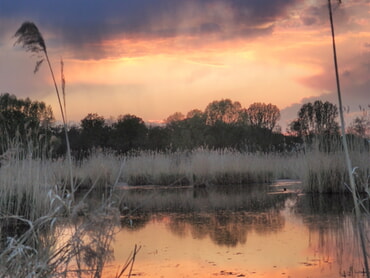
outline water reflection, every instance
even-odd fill
[[[352,198],[341,195],[300,195],[291,184],[284,183],[270,186],[198,188],[167,188],[145,187],[122,189],[118,197],[113,203],[120,203],[120,216],[118,210],[97,209],[96,200],[88,200],[85,216],[79,216],[75,222],[57,227],[59,232],[68,236],[67,240],[72,239],[71,233],[77,234],[76,241],[68,244],[76,249],[74,255],[81,260],[84,266],[91,266],[99,277],[116,277],[117,269],[123,265],[136,243],[142,247],[136,259],[132,275],[138,277],[262,277],[266,278],[275,277],[363,277],[363,267],[352,222]],[[10,229],[0,225],[1,236],[5,237]],[[116,215],[120,225],[119,230],[115,223]],[[71,264],[75,262],[76,258],[65,261]],[[110,255],[114,255],[114,261],[109,261]],[[70,268],[68,273],[78,273]],[[58,245],[64,243],[60,238]]]
[[[273,192],[270,186],[266,185],[257,185],[253,186],[234,186],[203,188],[188,188],[184,187],[170,188],[140,187],[123,190],[123,196],[121,204],[121,209],[123,213],[135,214],[138,212],[197,212],[224,210],[233,211],[266,211],[272,209],[280,209],[284,208],[284,203],[286,199],[290,197],[294,193],[280,194],[266,194]]]
[[[259,213],[258,214],[245,212],[236,212],[220,211],[212,213],[200,213],[178,214],[170,215],[166,227],[174,234],[183,237],[190,235],[195,239],[202,239],[208,237],[216,244],[222,246],[234,247],[240,244],[245,244],[247,241],[247,233],[254,232],[261,234],[275,233],[283,229],[285,222],[284,217],[278,212],[272,209],[271,211]]]
[[[198,239],[208,237],[216,244],[232,247],[247,241],[247,234],[252,231],[263,234],[277,232],[283,228],[285,221],[280,212],[285,206],[285,201],[293,195],[289,194],[270,194],[270,187],[265,185],[258,185],[247,187],[217,187],[212,189],[200,188],[143,188],[131,189],[126,192],[123,202],[127,216],[122,219],[122,227],[126,227],[132,230],[144,229],[146,224],[153,220],[160,221],[166,218],[166,227],[174,234],[182,237],[190,234],[193,238]],[[136,208],[130,212],[126,209],[130,207]]]
[[[329,256],[334,256],[339,266],[339,272],[343,277],[350,276],[355,276],[362,277],[364,269],[363,261],[361,255],[358,237],[358,233],[355,227],[354,219],[353,202],[352,196],[346,195],[306,195],[299,198],[294,208],[295,213],[301,217],[303,225],[307,227],[309,235],[315,234],[317,238],[316,242],[310,241],[310,246],[322,254]],[[368,217],[364,214],[363,221],[366,233],[370,231]],[[368,206],[368,203],[363,204]],[[370,248],[370,245],[366,247]]]
[[[113,254],[112,243],[120,216],[118,209],[111,206],[111,202],[104,201],[97,205],[95,200],[90,200],[91,203],[95,203],[95,207],[87,210],[88,205],[82,201],[71,207],[67,218],[60,215],[67,215],[66,210],[60,210],[66,208],[65,203],[62,203],[49,213],[32,221],[24,219],[19,216],[2,217],[0,224],[0,277],[8,278],[13,277],[97,277],[102,277],[103,270],[107,262],[111,261]],[[59,211],[63,213],[57,215]]]
[[[139,207],[122,219],[122,230],[117,238],[117,245],[134,242],[142,245],[145,253],[140,255],[135,267],[137,274],[143,277],[212,277],[219,276],[244,277],[363,277],[363,267],[352,223],[352,198],[338,195],[323,195],[319,196],[296,194],[289,190],[278,190],[274,187],[257,187],[252,190],[228,187],[211,190],[196,191],[192,189],[177,188],[172,190],[162,189],[153,190],[149,189],[130,190],[125,193],[124,203],[128,207]]]

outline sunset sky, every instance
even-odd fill
[[[32,21],[38,26],[45,40],[56,75],[60,77],[60,58],[64,59],[67,96],[67,112],[69,120],[78,122],[89,113],[97,113],[107,118],[128,114],[136,115],[147,122],[160,121],[177,111],[184,114],[193,109],[204,110],[209,102],[227,98],[239,102],[246,108],[254,102],[272,103],[278,106],[282,113],[280,124],[283,128],[292,120],[303,103],[320,99],[337,103],[329,20],[326,0],[146,0],[97,1],[68,0],[64,1],[36,0],[29,2],[0,0],[0,93],[9,93],[21,98],[29,97],[52,105],[57,121],[61,118],[55,93],[46,64],[34,76],[33,71],[37,58],[26,52],[18,46],[14,47],[14,34],[24,21]],[[337,47],[344,104],[350,107],[350,114],[359,113],[359,104],[369,110],[370,96],[370,0],[343,0],[340,6],[333,0]]]

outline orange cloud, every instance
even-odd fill
[[[78,121],[88,113],[95,112],[106,117],[129,113],[141,117],[145,120],[161,120],[177,111],[185,114],[194,108],[203,109],[213,100],[228,98],[240,102],[245,108],[254,102],[272,103],[283,109],[312,97],[319,98],[331,93],[335,90],[330,32],[326,5],[312,6],[315,2],[309,1],[178,1],[159,0],[155,5],[151,2],[144,6],[138,2],[131,2],[130,9],[123,9],[130,1],[117,5],[115,10],[100,3],[91,8],[91,13],[79,17],[79,5],[66,14],[67,19],[56,17],[47,22],[40,22],[40,28],[45,36],[57,75],[59,68],[59,57],[64,56],[69,118]],[[354,96],[350,99],[361,104],[368,99],[370,35],[368,31],[370,5],[363,0],[342,4],[335,12],[338,50],[344,94]],[[43,67],[37,75],[32,75],[34,60],[21,51],[15,51],[10,38],[8,44],[0,44],[1,73],[0,78],[1,90],[45,101],[52,104],[58,118],[56,98],[47,68]],[[10,20],[8,16],[13,15],[18,19],[17,5],[6,4],[0,14],[0,18],[5,20],[7,28],[17,28],[15,19]],[[58,7],[58,14],[72,4],[61,2]],[[30,9],[26,14],[36,14],[41,11]],[[57,10],[53,8],[48,12],[53,15]],[[4,38],[4,31],[0,31],[0,38]]]

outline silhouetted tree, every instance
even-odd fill
[[[205,132],[206,143],[205,145],[212,148],[231,148],[240,149],[241,146],[244,145],[245,139],[245,127],[232,123],[226,123],[218,120],[215,124],[208,126]]]
[[[184,149],[186,149],[191,148],[192,144],[191,136],[188,124],[185,120],[172,120],[166,124],[166,130],[169,137],[169,146],[167,146],[173,150]]]
[[[355,118],[350,124],[347,130],[348,133],[364,138],[370,136],[370,120],[365,117],[367,116],[363,115]]]
[[[213,125],[217,122],[232,123],[236,123],[245,118],[245,112],[242,108],[241,104],[238,102],[233,102],[229,99],[223,99],[219,101],[214,101],[209,104],[208,105],[205,110],[206,120],[207,125]]]
[[[187,114],[186,117],[187,119],[192,118],[205,118],[205,115],[201,110],[197,109],[192,109],[194,110],[190,110]]]
[[[280,111],[273,105],[257,104],[250,106],[256,116],[258,111],[261,111],[262,119],[252,127],[250,124],[250,117],[247,109],[243,108],[239,102],[233,102],[228,99],[224,100],[211,102],[206,108],[204,112],[197,109],[192,110],[188,112],[186,118],[182,120],[182,116],[176,113],[170,117],[166,127],[170,141],[170,145],[172,149],[193,149],[201,146],[211,148],[233,148],[241,150],[271,150],[275,148],[271,144],[280,145],[279,150],[283,145],[282,136],[273,135],[272,130],[276,125]]]
[[[202,111],[195,109],[188,112],[185,121],[189,130],[189,134],[191,142],[191,147],[194,148],[206,145],[205,136],[207,128],[206,121],[206,115]]]
[[[151,150],[162,151],[166,150],[170,144],[170,136],[167,128],[166,127],[158,126],[153,126],[148,128],[148,133],[147,137],[146,148]]]
[[[251,125],[255,127],[264,128],[268,129],[272,131],[275,127],[277,123],[277,122],[280,118],[280,111],[277,106],[270,103],[271,104],[259,103],[252,103],[247,110],[248,115],[249,119]]]
[[[104,117],[100,116],[95,113],[89,113],[86,117],[81,120],[81,139],[82,145],[84,150],[89,150],[93,148],[103,147],[106,146],[108,137],[108,130],[106,126]]]
[[[303,105],[300,109],[298,113],[298,118],[290,124],[291,131],[300,135],[303,136],[323,134],[330,135],[337,135],[339,130],[338,122],[337,124],[336,119],[338,115],[338,111],[337,106],[327,101],[325,102],[318,100],[313,103],[310,102]]]
[[[166,129],[169,137],[169,147],[174,150],[179,149],[193,149],[200,146],[204,146],[206,143],[205,137],[205,133],[208,127],[206,124],[206,116],[201,110],[195,109],[188,112],[186,118],[182,118],[177,117],[178,120],[173,120],[176,118],[172,117],[173,121],[168,121],[166,125]]]
[[[142,119],[133,115],[127,114],[119,117],[117,122],[113,124],[113,142],[112,147],[122,152],[126,152],[130,150],[135,149],[144,148],[147,134],[147,127]]]
[[[171,115],[166,118],[165,123],[168,124],[172,122],[177,122],[182,120],[186,117],[180,112],[175,112],[175,113]]]
[[[53,113],[51,107],[46,105],[44,102],[32,101],[28,98],[24,99],[18,99],[16,96],[7,93],[0,95],[0,127],[1,147],[3,152],[5,150],[10,142],[16,140],[21,143],[27,145],[31,143],[36,147],[46,147],[49,142],[51,134],[50,129],[54,121]],[[44,136],[38,136],[42,134]]]

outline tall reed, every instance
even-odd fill
[[[52,160],[46,156],[33,154],[34,145],[30,144],[28,149],[21,148],[18,144],[9,144],[13,148],[8,148],[1,158],[0,177],[0,245],[0,277],[83,277],[87,275],[98,278],[103,276],[103,267],[111,255],[111,249],[110,245],[119,221],[119,210],[110,190],[108,196],[102,199],[100,204],[87,207],[86,200],[90,190],[77,203],[74,197],[76,190],[74,184],[77,177],[73,176],[72,168],[76,165],[72,161],[67,129],[65,95],[65,82],[63,70],[63,62],[61,62],[61,74],[64,105],[62,104],[58,88],[48,55],[44,39],[35,24],[31,22],[24,22],[14,36],[18,38],[15,44],[21,44],[23,48],[35,54],[44,54],[37,62],[34,72],[38,70],[43,60],[47,61],[57,95],[63,122],[67,145],[67,160]],[[121,277],[127,268],[132,266],[139,248],[135,247],[134,252],[115,278]],[[114,187],[119,178],[110,178],[110,174],[105,174],[102,179]],[[101,180],[90,172],[90,189],[96,188],[96,184]],[[119,176],[122,167],[118,167],[118,172],[113,174]],[[67,234],[59,233],[68,230]]]
[[[53,162],[49,160],[36,159],[29,155],[25,155],[23,150],[17,149],[10,149],[3,155],[6,159],[4,157],[0,171],[0,204],[1,212],[6,215],[18,215],[30,220],[34,220],[43,215],[45,211],[49,211],[50,207],[50,198],[48,197],[49,191],[60,191],[57,185],[61,182],[57,178],[57,169],[65,166],[58,165],[63,162]]]
[[[77,200],[73,201],[70,194],[64,190],[69,173],[67,169],[68,161],[64,160],[54,160],[43,158],[35,158],[18,152],[25,149],[19,148],[20,150],[8,150],[6,157],[0,169],[0,264],[0,277],[85,277],[89,275],[93,277],[102,277],[104,266],[112,256],[111,245],[116,230],[119,225],[120,216],[117,199],[110,192],[97,203],[89,204],[87,197],[90,191]],[[120,271],[120,277],[129,270],[139,249],[135,248],[134,252]],[[97,183],[101,182],[96,175],[89,178],[96,178],[89,187],[92,189],[98,188]],[[111,178],[113,188],[118,180]],[[120,168],[113,174],[120,175]],[[95,174],[98,168],[94,168]]]
[[[361,215],[359,200],[358,201],[356,186],[353,172],[352,163],[349,153],[347,139],[345,131],[345,123],[343,113],[343,109],[341,91],[338,67],[334,27],[331,0],[328,0],[328,6],[331,32],[334,64],[336,81],[340,117],[342,137],[344,150],[345,160],[347,168],[349,179],[355,210],[356,223],[358,228],[361,244],[363,255],[363,259],[366,271],[366,277],[370,278],[370,271],[368,263],[368,257],[363,226]],[[339,4],[341,4],[341,0],[338,0]]]
[[[7,235],[6,241],[2,243],[0,254],[0,277],[8,278],[13,277],[92,277],[98,278],[103,277],[103,272],[107,262],[113,257],[111,244],[120,223],[120,215],[117,207],[108,199],[99,204],[95,204],[87,210],[81,201],[77,202],[70,202],[58,195],[52,193],[49,200],[53,209],[44,211],[44,215],[32,221],[18,216],[8,216],[7,220],[11,219],[16,220],[13,229],[22,223],[24,227],[21,233]],[[116,278],[122,277],[126,270],[133,265],[136,255],[140,248],[135,247],[134,251],[130,256],[128,260],[122,267]],[[0,229],[1,234],[5,231]]]
[[[278,167],[280,159],[277,155],[271,154],[249,154],[227,149],[221,150],[214,150],[199,149],[189,152],[162,153],[160,152],[141,152],[139,155],[127,157],[126,166],[123,172],[122,180],[132,185],[152,184],[153,185],[186,185],[213,184],[218,185],[258,183],[272,182],[278,176],[284,176],[288,170],[283,167]]]
[[[303,170],[300,174],[300,178],[302,181],[304,191],[316,193],[351,193],[351,188],[345,184],[349,184],[349,177],[346,166],[345,160],[343,159],[344,153],[341,147],[343,145],[339,144],[336,146],[331,146],[334,150],[330,152],[322,152],[316,147],[310,148],[305,154],[303,158],[304,164],[305,165]],[[357,167],[355,171],[356,189],[357,192],[366,192],[370,182],[366,178],[370,176],[370,167],[369,160],[370,154],[369,150],[365,150],[361,145],[358,149],[353,149],[350,154],[353,164]]]
[[[69,161],[70,179],[70,183],[72,190],[72,200],[74,197],[74,191],[75,193],[74,185],[72,169],[72,161],[70,144],[68,136],[67,122],[66,120],[65,89],[64,66],[63,60],[61,63],[61,75],[62,91],[63,95],[64,105],[62,103],[57,83],[55,77],[53,69],[51,65],[46,46],[45,41],[41,33],[37,27],[33,22],[27,22],[26,20],[16,32],[14,36],[17,38],[15,44],[20,44],[26,50],[39,56],[39,60],[37,61],[35,66],[34,73],[36,73],[43,62],[45,58],[48,64],[48,65],[55,89],[58,101],[63,123],[66,141],[67,149],[67,156]],[[40,57],[40,53],[43,53],[44,58]]]

